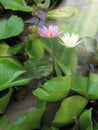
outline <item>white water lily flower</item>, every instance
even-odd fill
[[[65,33],[61,36],[60,37],[61,41],[62,40],[61,44],[62,44],[69,48],[72,48],[76,46],[82,42],[82,41],[83,40],[79,41],[79,35],[78,34],[74,34],[74,32],[71,36],[69,33]]]

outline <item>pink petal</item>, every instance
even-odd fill
[[[47,37],[47,35],[42,33],[38,33],[41,35],[39,36],[46,37]]]
[[[48,28],[48,30],[51,30],[49,31],[54,30],[54,26],[52,25],[51,24]]]

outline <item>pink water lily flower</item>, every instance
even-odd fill
[[[59,32],[59,30],[57,26],[49,25],[48,27],[44,26],[40,29],[40,33],[39,31],[40,36],[47,38],[51,38],[58,37],[59,36],[61,32]]]

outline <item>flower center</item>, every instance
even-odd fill
[[[47,31],[46,33],[48,37],[55,37],[55,32],[53,31]]]

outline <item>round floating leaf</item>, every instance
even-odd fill
[[[77,118],[83,110],[87,104],[88,102],[89,101],[85,98],[81,96],[73,96],[69,97],[63,100],[63,101],[57,113],[56,114],[56,115],[53,121],[53,125],[57,127],[62,127],[73,123],[76,122]]]
[[[12,126],[10,129],[11,130],[33,130],[41,128],[40,127],[41,119],[45,110],[46,109],[45,104],[43,101],[40,106],[34,110],[30,112],[28,112],[23,116],[18,119]]]
[[[88,98],[91,99],[98,99],[98,74],[90,73],[89,80],[88,94]]]
[[[33,8],[29,6],[27,6],[24,0],[11,0],[5,1],[7,0],[0,0],[0,1],[6,10],[7,9],[16,10],[28,12],[35,12],[35,8]],[[17,25],[16,23],[15,25]]]
[[[72,82],[71,89],[76,92],[83,95],[83,96],[88,97],[88,93],[87,93],[89,85],[88,87],[88,77],[84,77],[79,74],[74,74],[72,77]]]
[[[12,84],[10,84],[14,82],[13,81],[15,82],[15,79],[19,80],[17,78],[19,77],[26,72],[22,66],[14,63],[6,59],[2,59],[4,60],[0,60],[0,91],[5,89],[9,87],[12,87]]]
[[[68,76],[64,77],[59,77],[53,78],[44,84],[44,86],[35,90],[34,92],[33,90],[33,94],[38,97],[38,98],[42,100],[51,102],[52,101],[57,101],[62,99],[68,95],[70,88],[71,82],[71,78]]]
[[[0,32],[0,39],[5,39],[13,36],[17,36],[19,34],[23,31],[24,25],[23,20],[19,17],[15,16],[11,16],[8,20],[4,20],[0,21],[0,29],[1,27]]]
[[[86,110],[80,115],[79,120],[79,130],[93,130],[93,126],[92,117],[92,109],[88,109],[90,110]]]
[[[22,51],[23,47],[23,44],[17,44],[14,46],[12,46],[8,48],[7,52],[11,55],[15,55]]]
[[[58,19],[62,18],[69,17],[74,14],[79,14],[80,13],[78,9],[74,7],[70,6],[65,6],[61,7],[57,8],[59,9],[50,10],[47,15],[46,18],[49,19]]]
[[[11,95],[13,91],[12,89],[9,89],[8,93],[2,97],[0,97],[0,114],[3,114],[4,113],[7,106],[9,102]]]
[[[89,99],[98,99],[98,79],[97,81],[98,77],[98,74],[90,73],[89,79],[88,77],[84,77],[78,74],[73,75],[72,80],[72,84],[71,89],[78,93],[83,95],[84,96]]]
[[[25,67],[29,75],[34,78],[40,78],[45,77],[51,74],[53,69],[52,65],[48,60],[44,59],[35,59],[33,60],[29,60],[25,62]]]
[[[44,48],[43,47],[40,39],[34,39],[28,42],[27,43],[25,47],[25,50],[29,57],[30,58],[34,58],[36,59],[41,58],[39,59],[43,58],[44,54]]]
[[[0,59],[1,57],[4,58],[4,56],[10,56],[7,51],[8,51],[9,46],[4,42],[2,40],[0,43]]]

